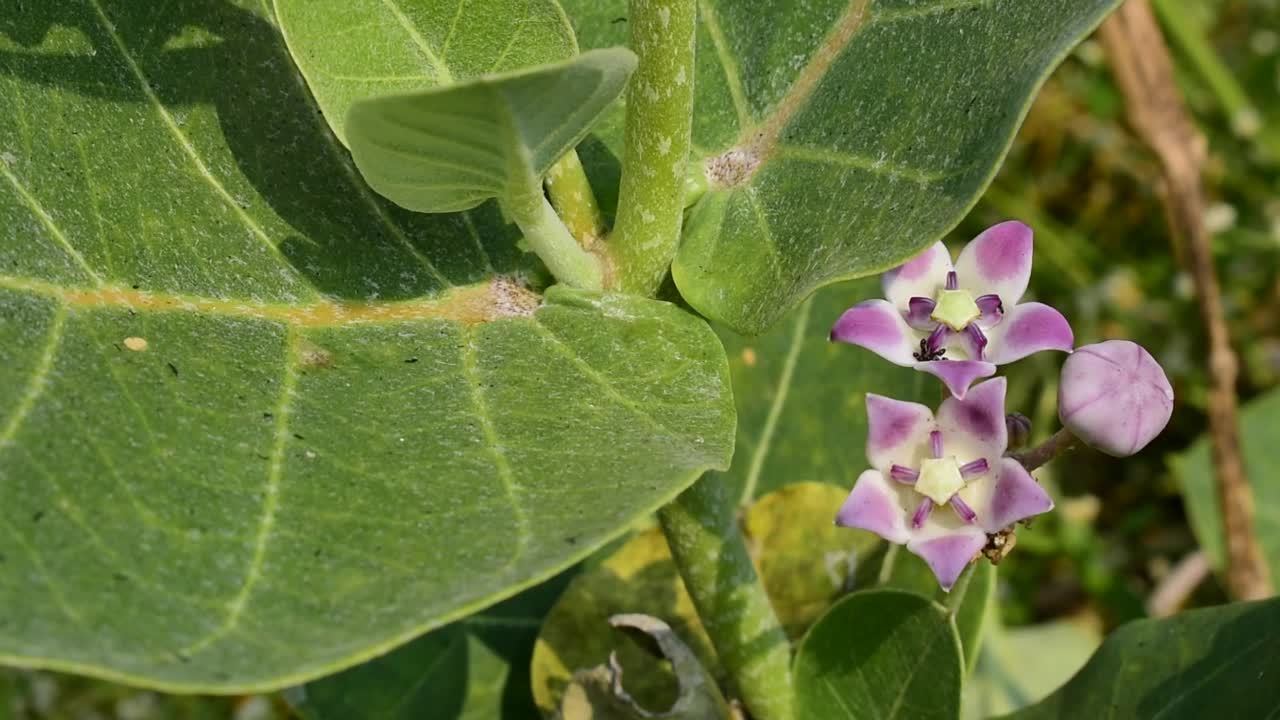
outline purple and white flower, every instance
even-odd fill
[[[1067,429],[1090,446],[1117,457],[1129,456],[1142,449],[1164,429],[1171,417],[1174,395],[1169,380],[1160,365],[1144,348],[1130,341],[1112,340],[1079,348],[1064,364],[1061,375],[1058,403],[1059,418]]]
[[[1018,461],[1003,456],[1008,442],[1004,409],[1006,380],[1000,377],[975,386],[964,399],[949,397],[940,404],[936,418],[927,406],[871,394],[865,396],[869,422],[866,455],[872,468],[863,472],[837,515],[836,525],[869,530],[923,558],[945,591],[950,589],[966,566],[988,543],[988,534],[998,533],[1014,523],[1052,509],[1054,502]]]
[[[1036,302],[1019,303],[1029,283],[1032,259],[1032,230],[1024,224],[1012,220],[988,228],[964,247],[953,265],[945,245],[940,241],[920,255],[881,277],[886,299],[867,300],[847,310],[832,328],[831,339],[862,346],[897,364],[912,367],[938,376],[956,398],[962,398],[973,381],[993,375],[997,367],[1042,350],[1072,350],[1073,332],[1064,317],[1052,307]]]

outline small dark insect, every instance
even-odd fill
[[[1016,547],[1016,536],[1012,528],[1008,528],[997,533],[988,535],[988,542],[981,553],[994,565],[998,565]]]
[[[611,24],[616,24],[622,22],[626,22],[628,18],[624,17],[619,17],[610,21]]]
[[[919,361],[945,360],[946,348],[939,348],[931,352],[929,351],[926,339],[921,339],[919,346],[919,351],[913,353],[913,357]]]
[[[179,371],[175,364],[171,362],[168,362],[167,365],[175,377],[179,376]]]

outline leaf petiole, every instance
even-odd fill
[[[589,249],[602,237],[605,228],[603,216],[585,171],[575,150],[571,149],[550,169],[545,180],[546,189],[552,205],[569,231],[578,241],[583,248]]]
[[[605,259],[582,247],[542,192],[541,181],[530,175],[525,189],[506,198],[506,207],[512,218],[523,233],[529,245],[559,282],[585,290],[602,290],[605,283]]]

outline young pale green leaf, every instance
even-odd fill
[[[795,662],[797,717],[842,720],[873,718],[884,720],[958,719],[964,668],[959,639],[942,606],[920,595],[894,590],[873,590],[854,593],[839,602],[810,629],[799,647]]]
[[[1264,557],[1268,559],[1272,578],[1280,579],[1280,455],[1280,390],[1274,390],[1244,405],[1240,413],[1241,443],[1246,473],[1253,491],[1256,510],[1254,524]],[[1172,467],[1181,483],[1191,524],[1202,547],[1218,569],[1224,566],[1223,531],[1210,439],[1206,436],[1196,441],[1189,450],[1173,458]]]
[[[345,120],[350,106],[359,100],[379,95],[409,92],[565,59],[578,52],[575,37],[562,8],[553,0],[274,0],[275,12],[285,40],[312,93],[337,137],[346,145]]]
[[[492,203],[458,216],[419,216],[384,202],[364,184],[316,110],[263,3],[183,3],[158,13],[150,3],[35,3],[0,26],[0,73],[8,102],[0,103],[0,605],[0,663],[67,670],[173,690],[233,692],[291,685],[350,666],[512,594],[582,558],[713,468],[728,464],[735,421],[723,350],[704,322],[667,303],[551,288],[543,297],[520,285],[514,233]]]
[[[1280,649],[1275,640],[1280,631],[1280,599],[1187,611],[1168,619],[1135,621],[1110,634],[1086,665],[1068,683],[1041,702],[1007,717],[1011,720],[1036,720],[1054,718],[1160,718],[1166,720],[1197,720],[1203,718],[1272,718],[1280,706],[1280,685],[1273,680],[1280,672]]]
[[[593,123],[622,91],[636,63],[635,55],[623,47],[588,52],[564,62],[412,93],[379,96],[353,103],[347,115],[346,131],[353,158],[371,187],[403,207],[420,212],[452,212],[470,209],[491,198],[511,199],[541,192],[540,180],[555,162],[583,138]]]
[[[928,246],[965,214],[992,177],[1032,99],[1050,69],[1117,4],[1117,0],[769,0],[700,0],[693,144],[709,189],[687,213],[683,242],[672,271],[683,297],[700,312],[748,335],[763,331],[817,288],[837,280],[871,274],[894,266]],[[626,43],[624,0],[565,0],[584,48]],[[605,138],[620,158],[620,137]]]

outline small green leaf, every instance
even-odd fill
[[[1240,603],[1185,612],[1168,619],[1133,621],[1109,635],[1087,664],[1068,683],[1041,702],[1007,717],[1011,720],[1034,720],[1054,718],[1160,718],[1164,720],[1199,720],[1203,718],[1271,718],[1280,706],[1280,685],[1274,681],[1280,673],[1280,649],[1275,641],[1280,632],[1280,598],[1251,603]]]
[[[798,717],[831,720],[858,720],[866,717],[881,720],[954,720],[959,717],[964,666],[959,640],[944,607],[918,594],[893,590],[874,590],[854,593],[837,603],[811,628],[799,646],[795,667]]]
[[[729,720],[729,708],[713,678],[672,628],[660,619],[641,614],[621,614],[610,618],[610,624],[616,628],[627,628],[645,633],[656,643],[661,657],[670,664],[679,686],[677,698],[669,708],[647,708],[636,702],[625,687],[625,668],[612,655],[608,664],[576,672],[563,698],[556,720],[644,720],[648,718],[662,718],[670,720]]]
[[[1117,4],[1117,0],[973,0],[922,2],[911,0],[702,0],[694,83],[696,94],[692,162],[701,162],[710,188],[687,213],[684,238],[671,272],[682,295],[697,311],[748,335],[764,331],[816,289],[834,281],[876,273],[899,264],[935,241],[966,213],[989,182],[1045,75]],[[626,43],[625,0],[565,0],[583,47],[603,47]],[[608,123],[600,135],[620,158],[621,138],[604,136]]]
[[[540,180],[560,156],[576,145],[610,103],[621,93],[636,63],[635,55],[623,47],[589,52],[564,62],[413,93],[380,96],[353,103],[347,115],[346,128],[352,155],[363,176],[375,190],[403,207],[420,212],[452,212],[469,209],[492,197],[508,199],[541,192]]]
[[[570,58],[578,49],[568,20],[555,0],[274,0],[276,16],[292,55],[336,136],[346,145],[345,119],[352,103],[369,97],[415,91]]]
[[[1255,512],[1255,528],[1264,556],[1268,560],[1271,578],[1280,578],[1280,388],[1255,399],[1242,407],[1239,414],[1240,440],[1246,474],[1254,494]],[[1219,571],[1224,567],[1223,531],[1210,439],[1204,435],[1186,451],[1172,458],[1172,467],[1181,483],[1192,527],[1201,546]]]

